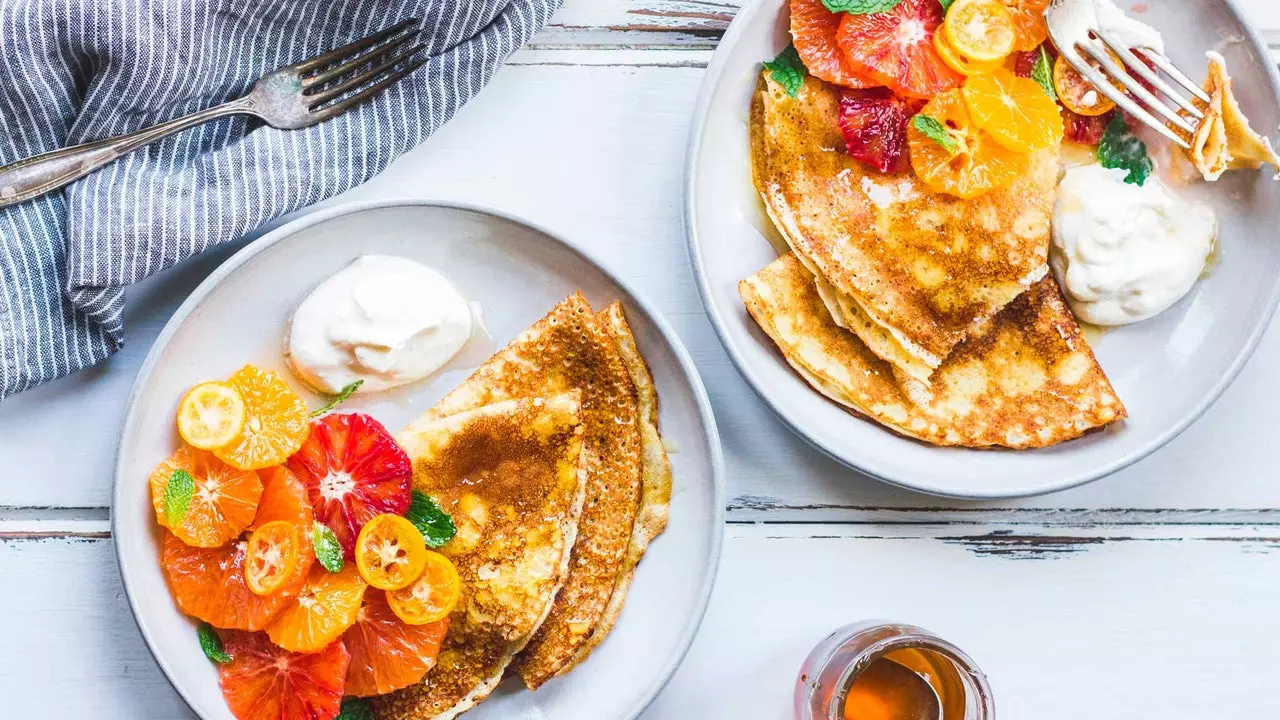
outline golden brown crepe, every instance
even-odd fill
[[[1223,57],[1215,52],[1208,52],[1209,74],[1203,90],[1210,96],[1210,102],[1192,140],[1192,147],[1188,154],[1193,164],[1206,181],[1215,181],[1228,169],[1258,169],[1266,162],[1280,169],[1280,158],[1273,149],[1269,140],[1255,132],[1242,112],[1233,93],[1233,83],[1227,72]]]
[[[818,391],[846,407],[904,435],[938,445],[1029,447],[1043,447],[1067,440],[1124,417],[1125,412],[1050,276],[1036,283],[954,350],[936,371],[929,386],[912,379],[900,383],[891,365],[875,355],[853,334],[835,324],[814,287],[813,278],[794,255],[787,254],[739,284],[739,291],[751,315],[779,348],[788,363]]]
[[[873,353],[924,382],[962,339],[1047,273],[1049,226],[1058,175],[1057,148],[1034,153],[1027,174],[1008,185],[968,201],[931,191],[910,172],[883,174],[848,156],[838,125],[839,88],[808,77],[795,99],[769,78],[762,76],[752,102],[750,130],[754,180],[768,213],[800,261],[818,278],[824,304],[839,325],[852,329]]]

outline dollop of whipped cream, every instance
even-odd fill
[[[405,258],[383,255],[360,256],[312,290],[295,310],[288,328],[284,352],[288,366],[304,382],[320,392],[334,394],[356,380],[364,380],[360,392],[376,392],[419,380],[439,370],[462,350],[479,324],[477,310],[447,276],[425,265]]]
[[[1217,221],[1209,207],[1180,199],[1155,175],[1140,186],[1123,182],[1128,172],[1095,164],[1069,169],[1059,186],[1053,214],[1050,263],[1073,311],[1082,321],[1103,326],[1123,325],[1146,319],[1166,310],[1189,291],[1202,274],[1215,241]]]

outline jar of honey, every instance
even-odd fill
[[[915,626],[876,621],[843,626],[821,642],[803,663],[795,692],[795,715],[797,720],[994,720],[994,701],[985,676],[963,651],[928,631]]]

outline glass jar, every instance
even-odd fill
[[[877,621],[866,621],[845,626],[835,631],[815,647],[802,666],[795,690],[795,716],[797,720],[842,720],[842,712],[850,685],[859,673],[880,658],[887,658],[916,672],[929,681],[941,700],[942,720],[993,720],[995,716],[992,694],[985,676],[963,651],[929,631],[915,626]]]

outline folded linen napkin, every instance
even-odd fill
[[[413,17],[422,18],[428,64],[366,104],[333,120],[304,130],[280,131],[242,117],[219,120],[149,146],[56,193],[0,211],[0,398],[102,361],[121,346],[125,286],[217,244],[233,240],[273,218],[324,199],[364,181],[433,132],[484,85],[504,59],[541,27],[562,0],[18,0],[0,0],[0,165],[68,145],[132,131],[238,97],[261,75]]]

